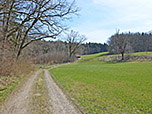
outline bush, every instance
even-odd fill
[[[20,59],[16,61],[17,60],[6,60],[0,61],[0,75],[3,76],[18,76],[22,75],[27,74],[30,72],[34,69],[34,66],[31,61],[27,58],[20,58]]]

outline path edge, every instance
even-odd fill
[[[80,105],[77,100],[73,98],[71,94],[63,87],[63,85],[61,84],[56,80],[55,76],[51,72],[51,70],[57,68],[57,67],[51,69],[48,69],[48,71],[53,80],[59,88],[61,89],[62,92],[65,94],[66,97],[69,101],[71,101],[71,103],[75,109],[81,112],[81,114],[87,114],[84,108]],[[58,66],[59,67],[59,66]]]

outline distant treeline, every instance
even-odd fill
[[[128,32],[130,33],[120,33],[122,34],[117,33],[109,38],[108,44],[109,46],[108,50],[111,54],[115,54],[119,53],[122,54],[122,59],[124,59],[124,53],[140,52],[151,51],[152,51],[152,34],[150,33],[132,33]]]
[[[83,44],[83,49],[84,47],[83,52],[83,54],[93,54],[101,52],[106,52],[107,50],[108,45],[105,43],[104,44],[98,43],[94,43],[88,42],[90,43]]]
[[[118,54],[118,53],[122,54],[122,59],[124,59],[124,54],[127,53],[137,52],[152,51],[152,34],[150,33],[120,33],[122,34],[117,33],[115,34],[109,38],[108,44],[104,43],[105,44],[97,43],[83,43],[79,45],[75,42],[71,43],[72,42],[62,41],[48,41],[42,40],[35,42],[31,45],[24,51],[26,55],[33,59],[34,63],[44,64],[45,63],[51,64],[58,63],[63,63],[67,62],[74,61],[76,57],[76,55],[89,54],[94,54],[96,53],[109,51],[110,54]],[[74,52],[70,58],[69,56],[72,51]],[[74,47],[76,47],[77,45],[77,48]]]
[[[59,63],[63,63],[75,60],[76,55],[86,54],[90,54],[102,52],[107,51],[107,44],[95,43],[88,43],[82,44],[78,47],[74,53],[74,55],[70,60],[69,57],[69,44],[67,42],[61,41],[47,41],[43,40],[43,41],[32,42],[34,43],[28,47],[25,51],[25,54],[33,58],[34,63],[38,63],[41,64],[46,63],[50,64]]]

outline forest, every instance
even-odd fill
[[[108,49],[109,53],[114,54],[120,54],[122,55],[122,59],[124,59],[124,54],[127,53],[139,52],[143,52],[152,51],[152,34],[150,33],[130,33],[132,32],[126,33],[121,33],[117,32],[117,33],[113,35],[109,38],[108,45]]]
[[[76,55],[86,54],[90,54],[107,51],[107,44],[93,43],[85,43],[87,38],[83,35],[76,31],[67,29],[68,28],[64,23],[71,20],[70,19],[73,15],[77,15],[79,9],[74,2],[70,2],[62,0],[57,1],[53,2],[50,0],[45,1],[41,0],[12,0],[1,0],[0,3],[0,70],[2,74],[13,72],[13,69],[18,69],[10,67],[17,67],[19,63],[26,59],[29,63],[44,64],[53,64],[69,62],[76,60]],[[57,39],[61,37],[59,36],[64,36],[61,41]],[[56,38],[56,41],[52,40]]]
[[[79,10],[74,1],[72,2],[67,1],[63,0],[58,0],[54,1],[50,0],[0,0],[0,74],[2,75],[9,74],[13,74],[13,72],[17,72],[15,70],[17,66],[21,70],[19,65],[22,64],[23,67],[24,65],[24,60],[26,60],[25,64],[31,63],[33,58],[29,58],[32,56],[28,56],[28,53],[32,53],[27,51],[29,47],[33,45],[32,43],[38,41],[40,41],[45,38],[55,39],[59,35],[64,31],[66,31],[68,27],[63,23],[65,23],[70,20],[72,16],[76,15]],[[74,46],[78,47],[80,43],[81,43],[86,39],[82,37],[75,32],[71,32],[72,35],[75,35],[79,36],[80,40],[79,39],[79,44],[74,45]],[[75,52],[72,51],[70,56]],[[27,66],[31,66],[30,64],[29,65],[25,65],[25,67]],[[72,39],[69,39],[69,43],[70,41]],[[37,52],[35,51],[35,53],[39,53]]]

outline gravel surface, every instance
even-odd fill
[[[76,110],[76,109],[72,103],[72,101],[69,101],[66,97],[64,93],[62,91],[56,84],[50,75],[48,71],[49,70],[45,70],[45,78],[48,89],[48,93],[50,98],[50,100],[49,100],[51,104],[50,111],[51,109],[51,114],[81,114],[80,111]]]
[[[28,114],[29,105],[32,95],[33,92],[32,91],[33,89],[32,88],[35,83],[38,76],[43,70],[41,69],[36,72],[23,83],[12,95],[10,95],[6,102],[5,102],[0,110],[0,114]],[[49,111],[50,109],[50,114],[81,114],[81,112],[77,109],[75,107],[72,102],[73,101],[68,100],[66,96],[62,91],[57,85],[54,81],[50,75],[49,71],[48,70],[44,70],[45,72],[44,76],[45,78],[46,85],[48,89],[48,91],[49,101],[50,105],[48,105]]]
[[[36,79],[38,75],[42,70],[39,70],[33,74],[22,86],[22,87],[19,88],[19,90],[17,90],[14,94],[10,96],[6,103],[4,103],[4,105],[1,110],[0,113],[1,114],[26,114],[27,110],[28,110],[28,106],[29,100],[31,96],[32,85],[33,87],[35,80]]]

